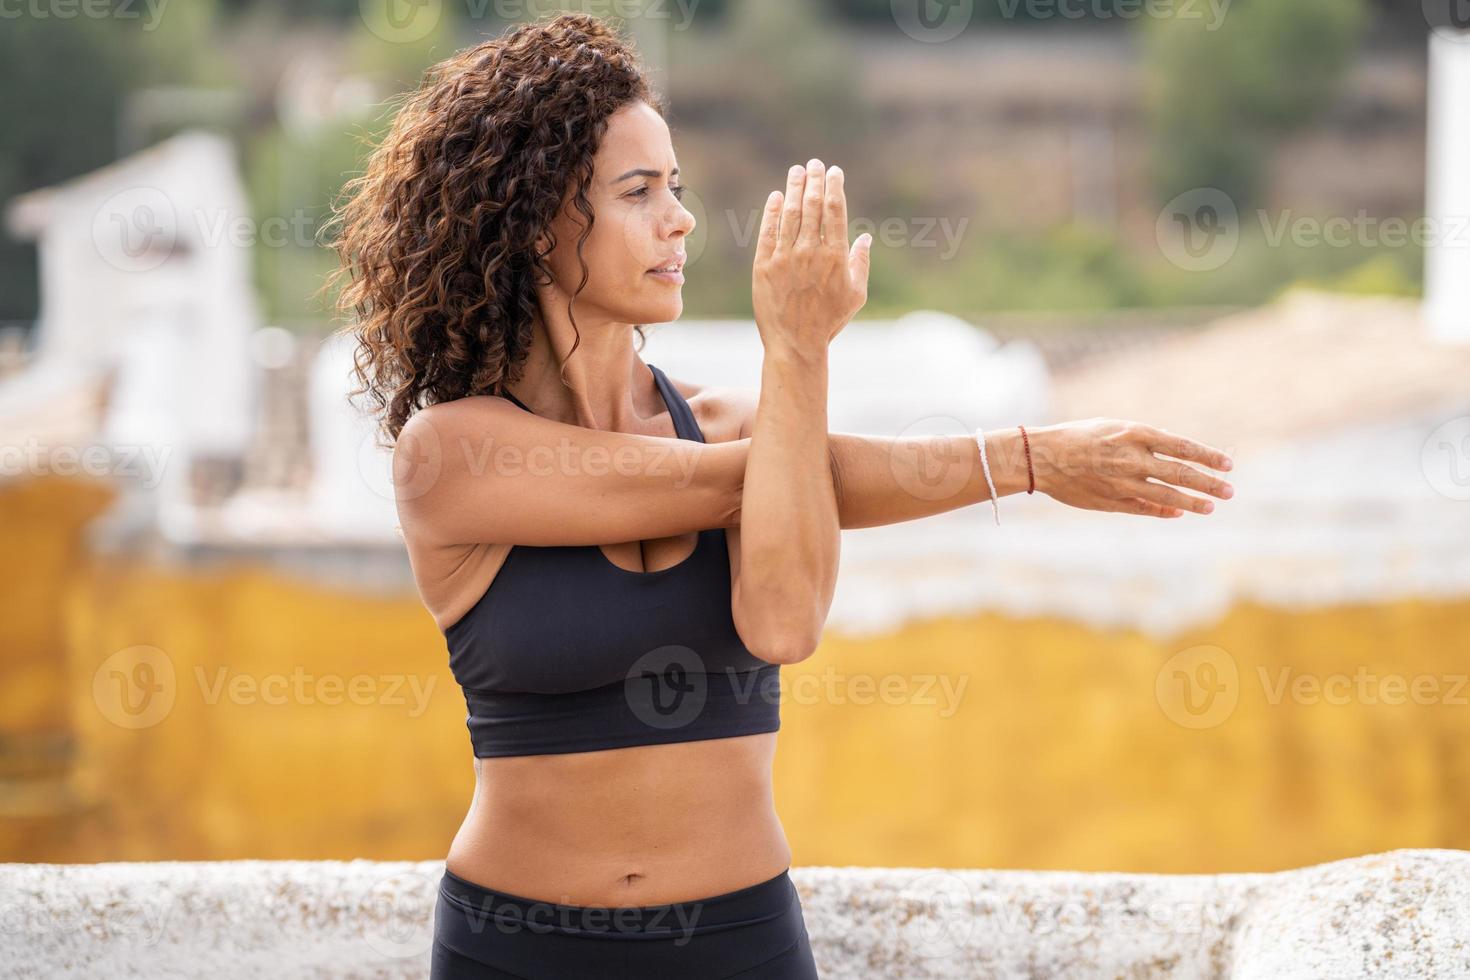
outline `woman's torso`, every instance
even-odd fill
[[[775,876],[790,865],[791,853],[774,807],[771,779],[777,733],[766,733],[590,751],[475,759],[476,791],[469,811],[449,850],[445,865],[456,875],[495,889],[528,898],[580,905],[645,905],[689,900],[739,889]],[[512,549],[506,544],[479,544],[432,549],[417,548],[408,542],[424,599],[441,630],[461,617],[493,584]],[[693,553],[698,537],[693,532],[673,537],[601,546],[603,556],[613,565],[632,572],[651,572],[679,565]],[[737,438],[741,420],[719,417],[697,398],[688,402],[707,443]],[[650,419],[647,435],[676,435],[670,414]]]

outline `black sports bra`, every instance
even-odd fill
[[[750,654],[738,635],[732,619],[729,559],[724,527],[700,530],[694,551],[676,566],[636,573],[612,564],[598,546],[513,546],[489,588],[469,611],[445,630],[451,671],[465,692],[467,721],[475,757],[564,753],[728,737],[780,730],[779,666]],[[705,442],[689,405],[659,368],[648,364],[680,438]],[[531,410],[507,393],[508,398],[527,412]]]

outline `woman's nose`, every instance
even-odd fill
[[[670,219],[669,233],[687,235],[695,228],[696,220],[692,212],[681,203],[676,202],[675,207]]]

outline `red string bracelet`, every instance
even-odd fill
[[[1025,450],[1028,473],[1028,477],[1029,485],[1027,490],[1028,494],[1034,493],[1035,489],[1035,483],[1034,472],[1029,444],[1029,439],[1023,426],[1018,426],[1023,439],[1023,445]]]

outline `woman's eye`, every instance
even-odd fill
[[[686,189],[683,185],[669,188],[677,199],[681,200]],[[641,186],[627,196],[641,197],[646,196],[649,188]]]

